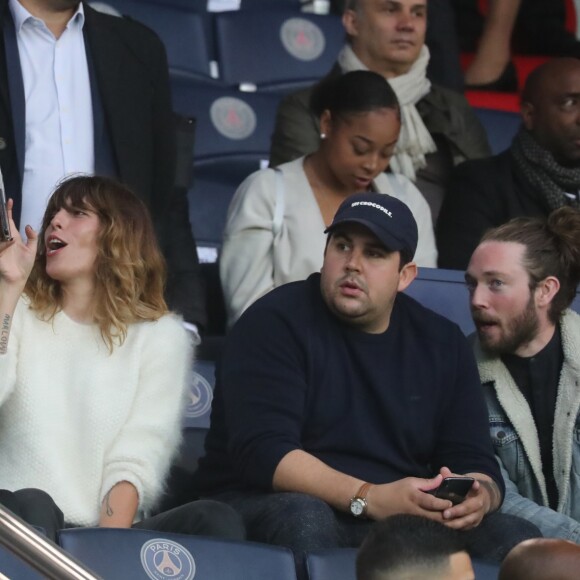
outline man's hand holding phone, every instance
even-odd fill
[[[482,474],[467,474],[473,478],[473,482],[464,500],[443,511],[443,515],[444,523],[448,526],[455,529],[470,529],[476,527],[482,520],[485,515],[499,507],[500,499],[500,495],[496,485],[489,477]],[[455,478],[460,476],[451,472],[448,468],[444,467],[439,471],[443,478]]]
[[[472,487],[474,482],[474,478],[469,476],[453,476],[444,478],[440,486],[428,492],[438,498],[446,499],[452,502],[454,506],[464,501]]]

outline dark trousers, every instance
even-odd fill
[[[55,542],[57,541],[57,532],[65,526],[63,514],[51,497],[50,495],[39,489],[30,488],[12,492],[5,490],[0,490],[0,504],[7,508],[16,515],[29,524],[43,529],[46,533],[47,538]]]
[[[209,536],[241,541],[245,539],[245,528],[241,516],[230,506],[211,500],[200,500],[183,505],[143,520],[133,525],[134,528],[145,529],[154,531]],[[51,497],[46,493],[37,489],[24,489],[13,492],[0,489],[0,503],[31,525],[45,529],[48,538],[56,543],[58,531],[66,527],[75,527],[65,522],[62,512]]]
[[[208,536],[242,541],[246,539],[245,528],[242,517],[231,507],[218,501],[206,500],[197,500],[158,514],[136,523],[131,527],[155,531]]]
[[[213,497],[218,500],[228,504],[238,511],[244,519],[248,540],[290,547],[294,552],[299,580],[306,577],[304,558],[305,552],[341,547],[359,547],[373,524],[371,520],[359,520],[348,514],[337,511],[321,500],[309,495],[298,493],[255,493],[227,492]],[[524,540],[542,536],[537,527],[523,519],[504,514],[495,513],[487,516],[477,528],[465,532],[469,551],[472,557],[499,563],[515,545]]]

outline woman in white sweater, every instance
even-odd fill
[[[225,529],[229,537],[244,536],[236,515],[226,506],[196,502],[140,522],[159,499],[167,473],[180,441],[181,423],[193,353],[192,346],[180,319],[168,312],[163,297],[164,265],[147,210],[142,202],[125,187],[108,178],[82,176],[62,182],[49,201],[39,236],[27,225],[27,242],[23,243],[13,222],[11,226],[14,242],[0,246],[0,468],[0,500],[54,534],[58,525],[124,527],[136,526],[166,531],[213,534]],[[45,494],[23,493],[20,488],[37,488]],[[38,501],[40,513],[29,515],[31,505]]]
[[[417,188],[405,176],[386,173],[401,128],[400,111],[395,93],[383,77],[370,71],[354,71],[322,83],[314,90],[311,102],[312,111],[320,116],[321,144],[315,153],[272,169],[261,170],[251,175],[241,184],[230,205],[220,260],[220,273],[230,325],[258,298],[275,287],[304,278],[321,268],[325,240],[324,229],[330,224],[338,206],[348,195],[368,190],[389,194],[405,202],[411,209],[419,227],[419,241],[415,260],[419,266],[436,267],[437,255],[429,206]]]

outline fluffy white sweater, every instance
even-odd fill
[[[192,361],[192,349],[187,333],[177,317],[168,315],[155,322],[146,322],[130,325],[125,342],[110,354],[95,326],[76,323],[61,311],[52,322],[41,321],[29,308],[25,299],[21,299],[15,312],[7,353],[0,356],[0,488],[11,490],[29,487],[39,488],[49,493],[63,511],[66,521],[81,526],[97,525],[102,498],[117,483],[124,480],[133,484],[139,493],[139,510],[149,510],[160,493],[169,467],[180,440],[181,419]]]

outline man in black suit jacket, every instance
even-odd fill
[[[188,217],[188,203],[184,188],[175,188],[175,122],[172,114],[166,55],[162,43],[152,31],[136,22],[99,13],[83,3],[85,18],[83,33],[89,72],[93,109],[95,172],[115,176],[128,185],[144,200],[150,209],[168,266],[168,280],[167,297],[170,307],[180,312],[188,322],[203,325],[206,317],[197,255]],[[3,173],[8,197],[14,198],[16,223],[19,227],[25,150],[25,97],[16,36],[8,0],[0,0],[0,167]],[[51,31],[53,26],[62,31],[77,9],[79,0],[17,0],[31,13],[45,21]]]

